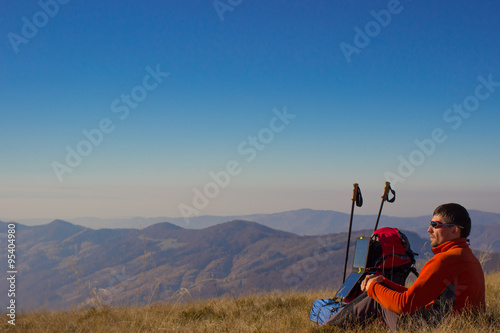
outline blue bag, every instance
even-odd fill
[[[333,315],[342,310],[347,303],[342,302],[338,302],[331,299],[316,299],[313,304],[310,313],[310,319],[319,325],[321,325],[328,321]]]

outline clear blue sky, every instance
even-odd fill
[[[457,201],[469,208],[500,213],[499,141],[500,135],[500,67],[500,3],[493,1],[373,1],[361,3],[349,1],[215,1],[141,1],[70,1],[64,4],[43,0],[45,11],[37,1],[6,2],[0,14],[0,94],[2,118],[0,123],[1,185],[2,219],[143,216],[181,216],[180,206],[193,208],[192,213],[219,215],[275,212],[303,208],[349,211],[353,183],[358,181],[365,196],[365,205],[358,213],[376,214],[385,180],[391,180],[399,198],[383,212],[401,217],[428,214],[440,203]],[[239,163],[227,186],[214,189],[209,173],[224,170],[230,160]],[[96,134],[90,153],[82,131],[98,129],[103,118],[110,133]],[[67,162],[68,147],[75,150],[79,147],[88,154],[73,168]],[[194,204],[196,189],[202,191],[211,182],[211,197]],[[285,109],[290,118],[282,120],[275,115]],[[252,146],[249,135],[265,141]],[[467,102],[468,111],[453,108]],[[414,140],[428,143],[420,149]],[[156,81],[150,72],[159,71]]]

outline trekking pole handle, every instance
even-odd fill
[[[381,198],[385,201],[388,201],[388,196],[390,188],[391,190],[390,184],[391,183],[386,181],[385,184],[384,192]]]
[[[357,194],[359,190],[359,185],[358,183],[354,183],[353,186],[353,192],[352,201],[355,201],[357,197]]]

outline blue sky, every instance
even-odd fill
[[[184,1],[180,3],[160,1],[40,1],[4,3],[0,21],[0,95],[2,114],[0,129],[2,219],[43,218],[158,216],[182,216],[182,207],[191,207],[190,214],[224,215],[273,212],[304,208],[349,211],[353,183],[358,181],[365,196],[365,206],[358,211],[364,214],[376,214],[385,180],[391,180],[399,198],[383,212],[401,217],[429,214],[436,205],[454,200],[470,208],[500,213],[499,158],[498,154],[500,109],[499,20],[500,4],[492,1],[371,1],[366,3],[331,1]],[[231,160],[240,166],[226,186],[217,185],[209,174],[224,171]],[[79,147],[87,151],[75,168],[66,162],[67,147],[76,151],[80,142],[88,140]],[[98,129],[102,120],[109,121],[110,133],[95,136],[95,146],[81,132]],[[203,192],[208,183],[208,195],[196,205],[196,188]],[[454,112],[454,106],[466,103],[471,111]],[[54,162],[73,170],[56,174]],[[358,50],[346,56],[340,45],[347,45]],[[250,145],[249,137],[257,137],[259,148]],[[291,115],[280,123],[276,113]],[[156,81],[150,71],[162,73]],[[415,140],[429,144],[420,149]],[[130,105],[121,99],[128,95]]]

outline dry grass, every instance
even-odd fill
[[[373,325],[367,328],[354,327],[344,331],[334,327],[320,328],[309,320],[309,311],[314,300],[333,294],[331,291],[271,293],[235,298],[220,298],[201,301],[194,301],[183,304],[158,304],[142,307],[106,307],[69,311],[37,311],[18,315],[15,326],[8,324],[5,315],[0,326],[0,332],[26,332],[47,333],[70,332],[118,332],[122,333],[133,332],[270,332],[388,332],[384,325]],[[486,288],[487,312],[479,315],[456,316],[445,319],[436,327],[423,326],[419,323],[411,323],[402,328],[399,332],[500,332],[500,272],[486,276]]]

